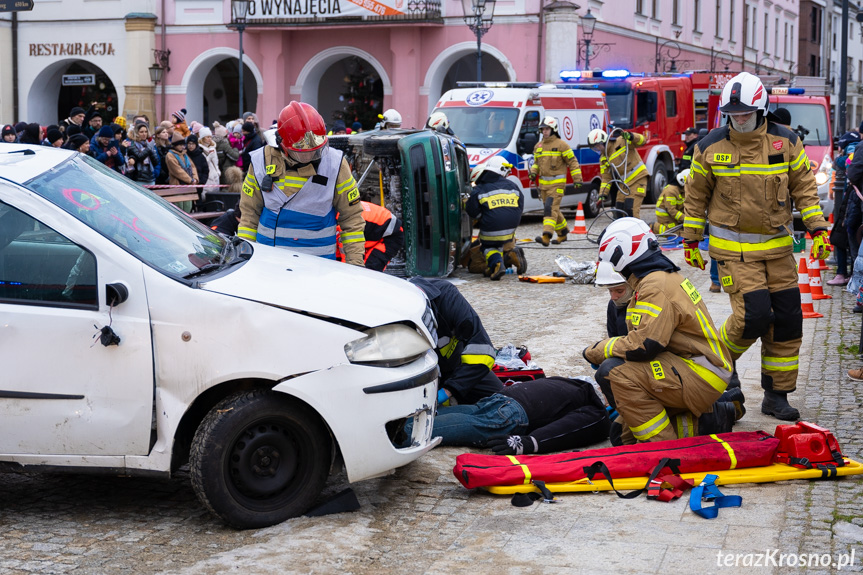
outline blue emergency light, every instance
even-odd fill
[[[583,71],[573,70],[567,70],[561,71],[559,75],[561,80],[565,82],[588,78],[592,78],[596,75],[599,75],[603,78],[609,79],[630,77],[631,73],[627,70],[623,69],[614,69],[610,70],[605,70],[600,72],[596,72],[588,70]]]
[[[601,73],[603,78],[625,78],[631,75],[629,71],[624,69],[619,69],[615,70],[606,70]]]
[[[768,92],[772,95],[801,95],[805,93],[805,89],[801,88],[792,88],[781,86],[775,86],[768,89]]]

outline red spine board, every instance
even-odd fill
[[[767,466],[772,464],[780,440],[762,431],[749,432],[736,432],[674,440],[547,455],[501,456],[468,453],[457,456],[453,474],[468,489],[491,486],[529,484],[533,479],[551,483],[575,481],[587,477],[583,469],[598,461],[605,463],[614,479],[628,477],[649,476],[662,458],[680,459],[680,472],[684,473]]]

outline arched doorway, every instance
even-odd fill
[[[202,124],[209,125],[217,119],[223,126],[227,121],[239,118],[239,67],[237,58],[226,58],[216,63],[205,78],[203,88],[203,97]],[[256,82],[249,66],[244,64],[243,77],[244,90],[243,94],[244,108],[243,112],[249,111],[256,114],[257,97]]]
[[[322,75],[318,87],[318,109],[329,126],[336,120],[340,119],[345,121],[347,128],[355,121],[361,122],[366,130],[372,129],[378,120],[378,116],[383,110],[383,82],[373,66],[362,58],[351,56],[334,62]]]
[[[476,53],[461,56],[450,66],[443,79],[441,87],[441,94],[457,87],[457,82],[464,81],[477,81],[477,64]],[[509,75],[499,60],[488,53],[482,53],[482,82],[509,82]]]
[[[187,120],[196,120],[208,125],[216,119],[222,123],[228,120],[236,119],[241,113],[239,109],[239,82],[238,51],[230,48],[219,47],[204,51],[191,62],[185,72],[180,87],[180,92],[185,95],[184,106],[187,110]],[[243,58],[244,68],[244,110],[256,113],[258,96],[262,93],[263,80],[260,70],[245,53]],[[259,118],[265,124],[269,119]]]
[[[85,109],[93,102],[98,102],[100,109],[104,111],[106,123],[121,114],[116,91],[108,75],[97,66],[85,61],[76,61],[68,66],[61,74],[61,84],[57,106],[57,118],[66,118],[73,107],[81,107]],[[89,80],[91,75],[94,80],[93,84],[75,84],[77,80]],[[72,85],[64,85],[63,79],[65,75],[67,82]]]
[[[47,125],[54,124],[68,116],[71,109],[77,106],[87,109],[92,102],[104,103],[103,113],[107,122],[114,119],[122,110],[120,97],[111,78],[99,67],[87,61],[73,59],[55,62],[44,69],[33,81],[28,95],[26,116],[28,121],[37,122]],[[88,82],[83,84],[63,86],[63,76],[73,76],[77,78],[67,78],[67,82],[76,80]],[[92,74],[92,84],[87,76]]]
[[[455,87],[457,81],[476,81],[476,44],[471,42],[463,42],[448,47],[435,57],[426,74],[424,84],[420,91],[428,93],[428,112],[431,112],[444,92]],[[491,44],[482,44],[482,73],[483,81],[500,81],[513,82],[517,81],[515,70],[506,55]]]

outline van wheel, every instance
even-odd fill
[[[205,507],[229,525],[241,529],[266,527],[302,514],[310,508],[325,485],[331,459],[330,436],[320,418],[308,408],[272,390],[254,390],[237,393],[223,400],[210,411],[197,430],[191,446],[190,467],[193,488]]]
[[[370,136],[363,141],[363,152],[368,155],[375,157],[390,156],[399,156],[398,143],[403,136],[399,134],[384,134]]]
[[[655,165],[655,171],[651,178],[650,184],[649,197],[645,198],[649,203],[654,203],[661,193],[664,188],[668,183],[668,168],[664,161],[658,161]]]
[[[585,218],[595,218],[601,210],[603,206],[599,196],[598,188],[595,184],[591,184],[588,192],[586,195],[586,200],[584,206],[584,212]]]

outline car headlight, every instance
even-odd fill
[[[825,183],[829,180],[829,177],[827,173],[820,171],[816,173],[815,178],[816,184],[819,186]]]
[[[399,366],[412,362],[427,352],[430,348],[429,341],[413,328],[400,324],[391,324],[368,330],[363,338],[345,344],[345,352],[348,360],[352,363],[389,367]]]

